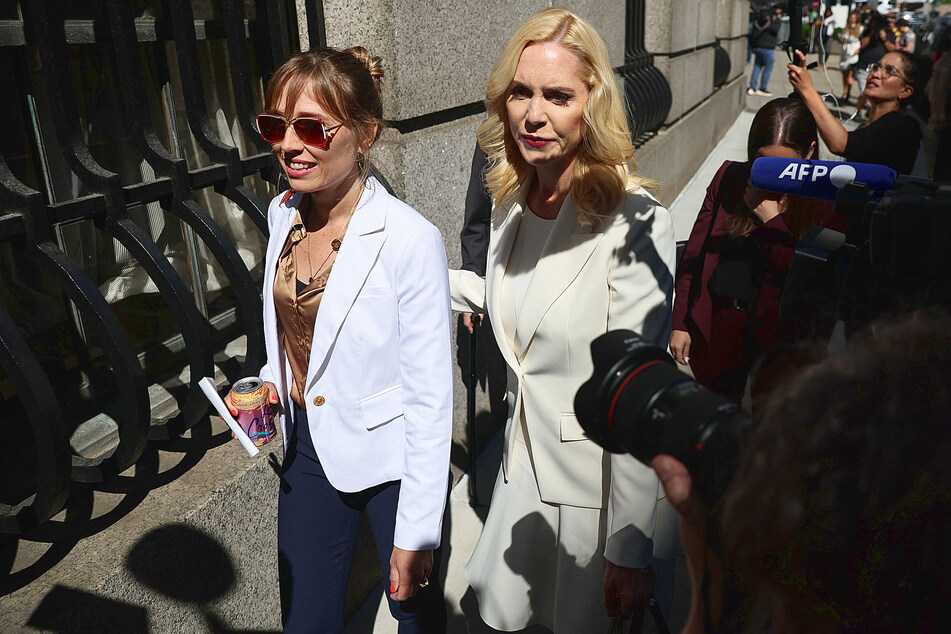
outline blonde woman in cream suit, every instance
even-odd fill
[[[602,40],[586,21],[562,9],[549,9],[529,19],[516,33],[494,68],[487,91],[488,118],[477,135],[490,160],[486,178],[495,199],[485,279],[467,271],[450,271],[452,306],[457,311],[487,313],[508,368],[508,408],[502,465],[482,535],[465,572],[477,596],[483,621],[497,630],[514,631],[535,623],[565,633],[606,631],[615,612],[627,613],[653,590],[653,574],[662,579],[661,596],[671,584],[676,525],[654,472],[628,455],[610,455],[585,437],[573,411],[573,396],[592,371],[589,343],[610,329],[628,328],[663,346],[669,336],[675,250],[669,213],[641,187],[634,171],[633,150],[620,96]]]

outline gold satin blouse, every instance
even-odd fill
[[[306,407],[303,395],[310,357],[315,321],[320,302],[332,269],[333,262],[307,285],[297,279],[297,266],[294,247],[308,236],[299,208],[286,242],[279,257],[273,291],[273,298],[282,333],[282,343],[293,374],[290,396],[300,407]]]

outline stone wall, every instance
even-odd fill
[[[672,92],[672,106],[662,132],[640,149],[638,160],[641,171],[659,181],[661,202],[670,204],[726,131],[743,105],[743,82],[738,80],[744,74],[749,3],[742,0],[651,0],[645,3],[645,47],[654,55],[655,65],[667,79]],[[730,60],[730,70],[726,82],[718,88],[714,86],[714,56],[716,47],[724,48]]]
[[[655,64],[667,78],[673,95],[673,105],[667,119],[668,125],[679,120],[682,116],[708,99],[713,94],[713,51],[718,44],[728,52],[731,63],[730,80],[743,73],[745,61],[748,3],[731,0],[652,0],[646,3],[646,16],[645,43],[647,50],[655,55]]]

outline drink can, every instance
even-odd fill
[[[271,441],[276,434],[269,401],[269,390],[260,377],[248,377],[238,380],[232,387],[232,401],[238,412],[236,419],[238,423],[256,446],[260,447]]]

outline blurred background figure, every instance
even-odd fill
[[[843,92],[840,101],[844,104],[848,102],[850,97],[853,83],[853,70],[858,61],[858,52],[861,47],[860,41],[863,31],[858,12],[853,11],[849,15],[847,24],[841,31],[839,37],[842,47],[840,66],[842,73]]]
[[[824,70],[829,56],[831,55],[830,47],[837,25],[831,8],[827,8],[821,17],[817,18],[815,25],[817,40],[820,44],[819,51],[819,70]]]
[[[751,95],[772,96],[767,87],[775,60],[775,49],[777,45],[782,15],[782,10],[777,7],[771,8],[764,7],[759,12],[753,24],[753,29],[750,42],[754,58],[754,67],[751,74],[749,87],[747,93]]]
[[[926,89],[930,105],[930,116],[924,137],[925,145],[925,157],[928,164],[929,175],[936,181],[951,181],[951,28],[944,33],[937,46],[937,57],[932,70],[932,75]]]
[[[907,20],[903,19],[898,19],[896,25],[900,33],[900,35],[897,43],[898,49],[913,54],[916,52],[916,35],[911,29]]]

